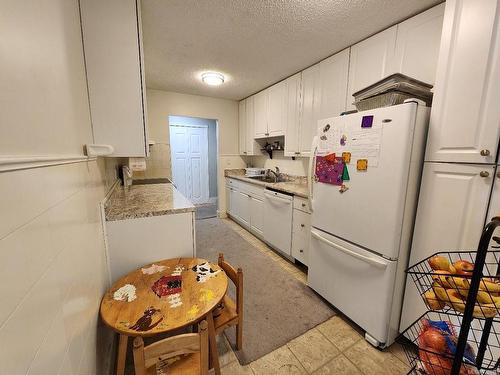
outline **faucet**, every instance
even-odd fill
[[[280,176],[280,172],[279,167],[275,166],[276,171],[269,169],[267,170],[267,174],[269,175],[273,174],[274,175],[275,183],[279,182]]]

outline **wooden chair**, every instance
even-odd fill
[[[220,252],[218,260],[218,264],[224,271],[231,281],[235,284],[236,290],[236,302],[226,294],[223,298],[222,303],[222,308],[219,315],[214,316],[215,333],[218,335],[226,328],[230,326],[236,326],[236,347],[239,351],[242,348],[243,332],[243,272],[241,268],[236,271],[231,265],[224,260],[224,255]]]
[[[166,366],[165,371],[159,371],[159,373],[185,375],[193,375],[195,374],[208,375],[208,339],[207,322],[204,320],[199,323],[199,333],[183,334],[167,338],[144,347],[144,340],[140,337],[135,338],[133,344],[134,367],[136,375],[157,375],[157,368],[164,368],[161,366]]]

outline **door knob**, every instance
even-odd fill
[[[490,155],[490,151],[488,149],[484,149],[480,151],[480,155],[483,156],[488,156]]]
[[[480,176],[484,178],[489,177],[489,172],[487,171],[481,171],[480,174]]]

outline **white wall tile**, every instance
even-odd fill
[[[45,190],[44,169],[40,168],[36,168],[6,173],[0,173],[0,205],[0,238],[6,237],[6,235],[43,212],[48,206],[48,202],[45,195]]]
[[[47,271],[29,292],[23,296],[25,297],[13,313],[0,329],[0,346],[2,349],[0,352],[0,373],[12,375],[25,374],[30,366],[47,332],[50,328],[53,320],[57,315],[58,308],[61,302],[59,298],[59,292],[54,286],[55,283],[54,270],[49,268]]]
[[[106,191],[106,163],[93,161],[89,163],[82,163],[36,169],[43,172],[9,173],[14,178],[2,180],[8,184],[0,187],[17,201],[17,205],[1,202],[2,207],[12,210],[16,225],[6,224],[6,218],[0,219],[0,230],[7,235],[0,239],[0,343],[0,374],[65,374],[88,373],[89,368],[105,371],[103,365],[108,357],[112,335],[107,332],[97,341],[98,316],[100,300],[108,285],[109,276],[107,269],[100,213],[98,203],[104,198]],[[34,181],[41,181],[34,190]],[[92,363],[83,365],[84,358]],[[102,356],[96,359],[96,352]],[[29,183],[29,189],[23,183]]]
[[[47,269],[51,262],[57,254],[57,249],[50,245],[49,226],[46,215],[42,215],[37,217],[32,221],[6,237],[0,240],[0,294],[1,298],[0,309],[0,327],[11,314],[41,276]]]
[[[67,348],[68,342],[65,335],[64,326],[62,322],[62,310],[58,309],[57,313],[52,323],[51,327],[48,331],[43,342],[32,363],[28,373],[30,375],[39,375],[56,374],[61,366],[61,352],[63,356]]]

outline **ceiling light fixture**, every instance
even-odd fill
[[[213,72],[204,72],[206,73],[202,73],[201,78],[204,83],[212,86],[216,86],[220,85],[224,83],[224,77],[221,73]]]

